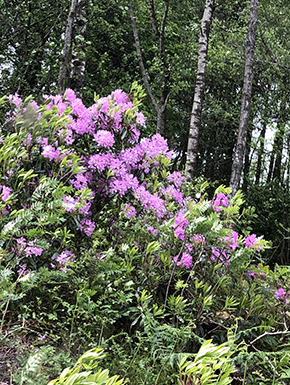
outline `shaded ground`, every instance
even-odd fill
[[[12,380],[12,373],[15,372],[19,365],[17,358],[18,355],[16,347],[5,345],[0,344],[0,385],[10,385],[14,384]]]

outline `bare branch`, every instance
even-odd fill
[[[160,33],[160,39],[159,48],[160,52],[165,54],[164,45],[164,44],[165,26],[169,8],[169,0],[165,0],[165,7],[163,16],[161,24]]]
[[[135,18],[133,12],[133,5],[131,0],[129,4],[129,9],[131,21],[133,32],[136,48],[137,56],[141,72],[146,91],[157,114],[158,116],[159,111],[159,107],[152,93],[152,91],[149,83],[148,78],[144,64],[141,51],[140,44],[137,27]]]
[[[266,332],[259,336],[257,338],[250,342],[251,346],[253,344],[260,339],[266,336],[277,335],[282,334],[280,335],[286,334],[290,334],[290,331],[288,330],[284,330],[286,331],[269,332]]]
[[[158,28],[157,20],[155,10],[154,4],[154,0],[149,0],[148,5],[149,5],[150,17],[155,38],[158,48],[160,44],[160,34]]]

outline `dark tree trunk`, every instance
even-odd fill
[[[63,95],[65,91],[66,85],[66,77],[68,66],[70,60],[70,56],[72,40],[73,26],[78,0],[72,0],[68,17],[67,22],[64,40],[64,44],[61,62],[61,65],[59,73],[58,82],[58,90],[59,94]]]
[[[261,176],[262,168],[262,159],[264,155],[265,141],[266,128],[267,126],[265,121],[263,121],[262,124],[262,130],[260,136],[260,146],[258,150],[258,155],[256,171],[255,176],[255,184],[259,185]]]
[[[71,69],[70,80],[70,86],[76,93],[77,97],[81,98],[85,80],[86,49],[86,42],[85,35],[88,21],[87,16],[88,0],[78,0],[75,19],[73,27],[74,31],[73,32],[74,37],[72,47]]]
[[[248,29],[247,40],[246,57],[244,78],[242,99],[240,120],[238,136],[236,144],[235,152],[232,167],[230,185],[232,189],[231,196],[235,195],[240,186],[246,143],[250,110],[251,95],[252,91],[253,71],[255,48],[256,35],[258,20],[258,0],[251,0],[250,19]]]
[[[193,177],[196,164],[198,141],[198,137],[201,124],[202,104],[203,104],[205,85],[205,81],[207,58],[208,47],[210,28],[212,20],[215,0],[206,0],[205,5],[204,12],[201,24],[199,38],[199,51],[197,69],[196,81],[194,97],[191,116],[187,150],[186,179],[189,180]]]
[[[134,38],[136,47],[136,51],[140,69],[146,92],[152,104],[157,116],[157,123],[156,132],[164,135],[166,128],[166,107],[170,93],[169,88],[169,82],[170,74],[168,62],[164,44],[165,30],[165,26],[169,8],[169,0],[164,0],[164,12],[161,23],[160,30],[158,27],[153,0],[148,0],[148,4],[150,13],[150,17],[156,43],[158,47],[160,57],[162,61],[163,79],[161,87],[161,95],[158,103],[152,92],[151,86],[150,86],[141,51],[141,47],[136,22],[133,11],[133,4],[130,0],[129,9],[130,15]]]
[[[281,175],[282,157],[284,141],[285,132],[286,106],[286,101],[287,97],[283,96],[281,103],[280,109],[277,122],[277,127],[274,139],[273,148],[271,154],[269,167],[267,181],[268,183],[275,179],[281,182]]]
[[[249,131],[248,129],[246,144],[245,155],[244,170],[244,174],[242,190],[246,193],[248,188],[249,173],[251,164],[250,154],[251,148],[252,130],[251,128]]]
[[[279,118],[277,124],[277,130],[276,152],[276,157],[274,165],[273,174],[273,179],[277,179],[280,183],[282,178],[281,172],[282,164],[282,157],[284,145],[285,131],[285,124],[287,120],[286,111],[286,100],[288,100],[288,94],[287,96],[285,95],[282,100],[281,103],[281,108],[279,114]]]

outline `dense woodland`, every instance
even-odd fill
[[[290,240],[290,140],[289,123],[290,21],[288,0],[56,0],[52,2],[21,0],[0,0],[0,120],[1,198],[0,333],[0,384],[45,384],[58,376],[65,367],[73,366],[80,355],[92,348],[105,349],[105,359],[97,349],[87,359],[91,364],[77,364],[74,374],[86,369],[94,370],[92,359],[101,360],[100,366],[123,378],[125,384],[171,384],[190,385],[213,384],[288,384],[290,377],[289,330]],[[118,379],[101,372],[95,377],[64,378],[63,384],[118,384]],[[199,350],[202,364],[196,365]]]

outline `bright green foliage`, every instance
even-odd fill
[[[194,361],[188,361],[186,356],[182,358],[179,364],[179,369],[181,374],[180,379],[180,385],[192,384],[207,385],[211,384],[218,385],[226,385],[232,382],[230,376],[235,370],[231,363],[230,357],[232,353],[229,346],[224,343],[224,344],[217,346],[209,340],[201,346],[199,351],[196,355]],[[183,374],[185,378],[181,378]]]
[[[102,348],[97,348],[89,351],[85,353],[79,358],[77,362],[73,368],[66,368],[61,374],[58,379],[53,380],[48,383],[48,385],[55,385],[59,384],[68,385],[74,385],[78,384],[83,385],[87,384],[94,385],[121,385],[124,380],[118,380],[118,376],[109,377],[109,371],[100,369],[96,371],[99,364],[97,361],[104,357]]]

